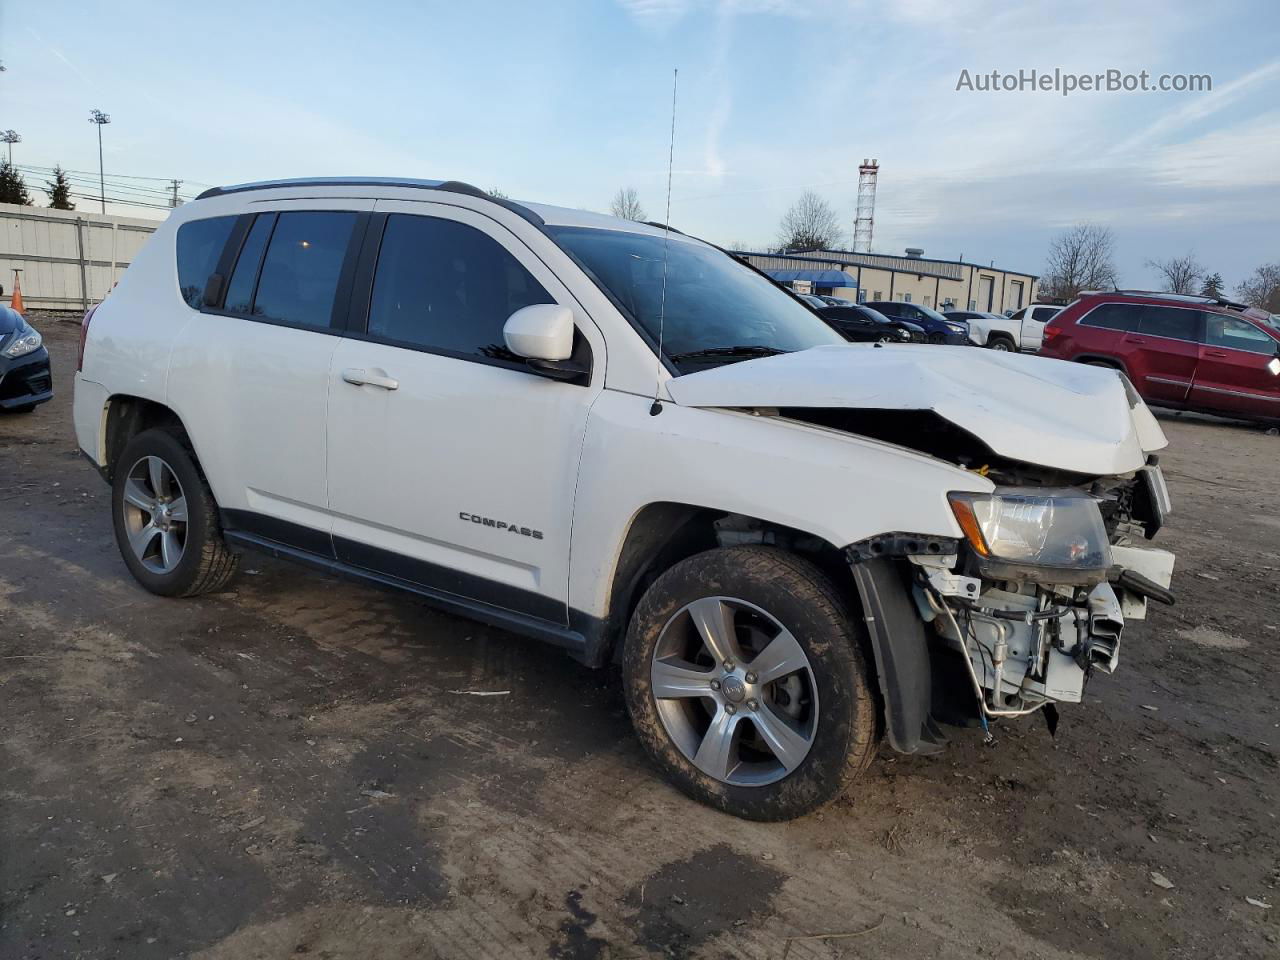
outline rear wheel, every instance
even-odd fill
[[[987,345],[989,349],[1002,352],[1014,352],[1016,348],[1013,342],[1010,338],[1002,336],[990,336]]]
[[[799,816],[834,798],[872,761],[877,745],[875,713],[856,622],[829,578],[811,562],[776,549],[755,546],[715,549],[681,562],[662,575],[643,596],[630,625],[623,659],[627,704],[639,738],[651,756],[682,791],[729,814],[755,820],[782,820]]]
[[[127,443],[119,458],[112,489],[112,511],[117,544],[128,569],[147,590],[163,596],[191,596],[221,589],[229,582],[238,567],[238,556],[230,551],[222,538],[215,502],[188,449],[168,431],[153,428],[139,434]]]

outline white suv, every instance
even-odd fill
[[[769,820],[795,816],[833,797],[870,762],[883,735],[898,752],[936,752],[946,741],[939,722],[976,723],[1079,701],[1087,674],[1115,667],[1124,619],[1143,616],[1147,597],[1167,600],[1173,555],[1133,544],[1156,533],[1169,503],[1154,452],[1167,441],[1144,405],[1115,371],[987,351],[848,344],[784,289],[717,248],[662,226],[495,198],[459,182],[352,179],[256,183],[211,190],[169,216],[107,300],[86,316],[74,406],[78,444],[111,484],[115,532],[126,566],[149,591],[183,597],[225,586],[247,547],[424,595],[447,609],[559,645],[590,665],[620,662],[631,716],[643,744],[670,778],[689,794],[738,816]]]

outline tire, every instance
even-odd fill
[[[9,408],[3,412],[10,414],[28,414],[32,412],[36,409],[37,404],[31,404]]]
[[[992,336],[988,338],[987,347],[990,349],[1003,352],[1016,352],[1016,347],[1012,340],[1007,337],[1001,336]]]
[[[118,548],[131,573],[149,592],[168,597],[187,597],[216,591],[228,585],[237,570],[239,557],[226,546],[219,524],[217,506],[189,448],[166,429],[149,429],[128,441],[117,462],[112,487],[112,515]]]
[[[631,620],[624,649],[623,676],[629,713],[641,744],[674,785],[691,797],[734,816],[761,822],[796,818],[836,798],[871,763],[878,745],[877,718],[863,648],[863,629],[830,579],[811,562],[781,550],[760,545],[714,549],[680,562],[661,575],[644,594]],[[721,610],[721,626],[732,624],[730,647],[739,660],[727,674],[700,638],[694,611]],[[750,668],[769,660],[770,644],[781,640],[788,655],[769,683],[764,680],[768,663],[757,676]],[[725,758],[720,776],[707,771],[718,763],[699,763],[696,758]],[[656,696],[655,689],[679,692],[667,697]],[[769,745],[774,742],[789,745],[781,753]],[[803,669],[784,672],[803,659]]]
[[[927,336],[927,342],[931,344],[938,345],[946,344],[946,335],[938,332],[930,332]]]

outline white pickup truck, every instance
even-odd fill
[[[1015,312],[1009,316],[987,312],[958,310],[946,311],[944,315],[949,318],[969,322],[970,339],[974,344],[1005,352],[1037,352],[1042,344],[1044,325],[1063,308],[1049,304],[1033,304]]]
[[[882,735],[900,753],[936,753],[948,742],[941,722],[979,723],[1081,703],[1086,678],[1117,667],[1125,620],[1142,617],[1149,597],[1167,602],[1173,555],[1147,546],[1170,506],[1155,454],[1167,441],[1148,409],[1115,370],[948,346],[851,344],[764,275],[715,247],[662,226],[498,198],[458,182],[355,178],[255,183],[214,189],[170,214],[105,301],[85,317],[73,404],[78,446],[111,485],[111,514],[123,564],[148,591],[177,598],[221,589],[234,577],[242,550],[258,550],[424,597],[441,608],[558,645],[593,667],[618,663],[635,731],[659,768],[686,793],[737,816],[766,820],[794,817],[836,796],[874,759]]]

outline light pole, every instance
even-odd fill
[[[105,183],[103,161],[102,138],[102,127],[111,122],[109,115],[97,109],[92,109],[89,122],[97,124],[99,148],[100,170],[100,194],[101,210],[105,215]]]
[[[16,131],[11,129],[0,132],[0,141],[8,145],[8,160],[11,167],[12,165],[12,145],[21,142],[22,138]]]

